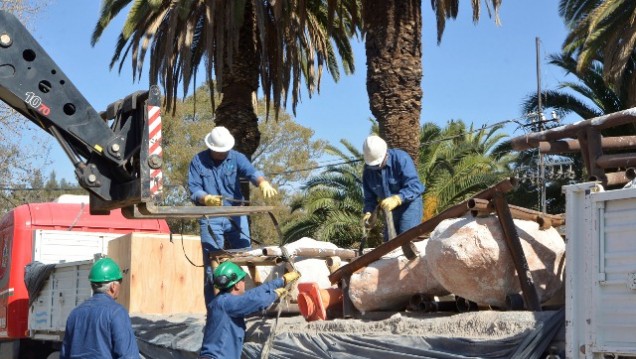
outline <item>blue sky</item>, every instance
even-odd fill
[[[443,125],[450,119],[461,119],[478,127],[521,117],[520,104],[525,97],[537,90],[535,38],[540,38],[541,84],[543,89],[553,88],[565,78],[562,71],[545,63],[549,54],[558,53],[566,34],[565,27],[558,15],[557,0],[504,0],[500,14],[501,26],[496,26],[482,2],[482,18],[478,24],[472,24],[470,2],[460,0],[459,19],[447,23],[442,43],[438,46],[436,42],[436,25],[429,1],[423,0],[423,92],[421,122],[433,122]],[[119,16],[104,33],[95,47],[90,46],[90,37],[97,19],[101,2],[81,0],[50,0],[50,4],[38,16],[33,27],[33,35],[97,111],[101,111],[110,103],[135,91],[148,89],[147,77],[133,84],[128,60],[121,75],[108,67],[124,16]],[[309,98],[305,95],[297,108],[296,121],[315,130],[315,137],[337,144],[342,138],[359,145],[368,134],[370,113],[365,81],[366,72],[364,46],[360,41],[355,45],[356,71],[353,76],[343,76],[336,85],[326,73],[321,84],[321,93]],[[52,142],[52,164],[43,170],[46,175],[54,168],[58,177],[74,180],[72,165],[56,143]],[[516,124],[506,126],[505,131],[514,136],[523,134]]]

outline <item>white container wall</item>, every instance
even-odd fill
[[[592,182],[563,187],[566,194],[567,255],[566,284],[566,357],[573,359],[592,359],[622,356],[636,357],[636,189],[624,189],[604,191]]]
[[[31,332],[31,337],[35,339],[52,340],[61,340],[62,338],[68,316],[73,309],[92,295],[91,288],[87,278],[94,261],[83,261],[81,262],[57,264],[40,292],[31,305],[28,325]]]
[[[59,230],[34,230],[33,261],[38,261],[47,264],[53,264],[61,262],[72,262],[91,259],[97,254],[101,253],[106,254],[108,249],[108,242],[113,239],[120,237],[121,233],[65,231]]]

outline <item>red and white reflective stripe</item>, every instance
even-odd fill
[[[148,106],[148,116],[149,138],[149,145],[148,156],[156,155],[162,158],[162,149],[161,144],[162,140],[161,129],[161,112],[159,106]],[[162,169],[154,169],[150,168],[150,193],[152,197],[162,190],[163,182],[162,173]]]

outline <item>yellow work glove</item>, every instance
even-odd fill
[[[386,198],[380,202],[380,205],[384,210],[391,211],[397,207],[402,204],[402,202],[399,195],[393,195],[393,196]]]
[[[363,226],[367,228],[371,225],[370,224],[369,221],[372,215],[372,213],[370,212],[366,212],[363,216],[361,221]]]
[[[277,288],[276,290],[275,288],[276,295],[277,293],[278,298],[280,298],[284,297],[288,293],[287,289],[283,288]]]
[[[264,198],[270,198],[278,194],[277,190],[273,188],[269,182],[264,180],[259,185],[259,189],[260,189],[262,193]]]
[[[285,285],[287,285],[292,282],[298,280],[301,276],[301,274],[300,273],[296,271],[292,271],[284,274],[283,277]]]
[[[222,206],[223,204],[222,196],[220,195],[206,195],[203,199],[205,205],[208,206]]]

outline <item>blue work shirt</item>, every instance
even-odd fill
[[[242,200],[243,196],[240,189],[240,178],[247,178],[252,184],[257,185],[257,179],[263,176],[263,173],[255,169],[246,156],[239,152],[230,150],[227,156],[223,161],[216,163],[211,157],[210,150],[205,150],[197,154],[192,160],[189,167],[188,184],[191,195],[191,201],[197,205],[201,205],[200,201],[206,194],[217,195],[221,195],[225,198],[223,205],[240,205],[243,203],[227,200],[230,199]]]
[[[248,315],[265,309],[277,299],[276,289],[284,286],[283,278],[278,278],[246,291],[241,295],[236,295],[226,292],[219,293],[208,305],[208,311],[202,346],[200,353],[200,358],[229,359],[240,358],[243,345],[246,327],[244,317]]]
[[[230,150],[223,161],[216,162],[212,159],[210,150],[204,150],[194,156],[189,167],[188,184],[192,202],[199,207],[201,199],[208,194],[223,196],[223,206],[232,205],[236,206],[244,204],[230,199],[235,199],[240,201],[244,199],[240,187],[240,178],[247,178],[252,184],[257,185],[257,179],[263,176],[262,172],[256,170],[247,157],[238,151]],[[209,258],[210,251],[224,249],[226,238],[230,249],[236,249],[251,248],[251,243],[247,216],[234,216],[232,217],[202,217],[198,220],[200,228],[200,235],[202,243],[202,254],[204,259]],[[213,299],[212,268],[208,260],[204,260],[204,293],[206,305]]]
[[[402,204],[393,210],[393,217],[396,231],[398,235],[422,222],[423,211],[422,196],[426,187],[421,183],[412,159],[405,151],[398,149],[388,149],[386,163],[384,167],[364,165],[363,180],[364,204],[363,213],[373,212],[380,200],[399,194]]]
[[[131,324],[130,318],[125,308],[108,295],[103,293],[97,293],[71,311],[66,323],[65,333],[60,354],[60,359],[129,358],[139,359],[140,355],[135,336]]]

